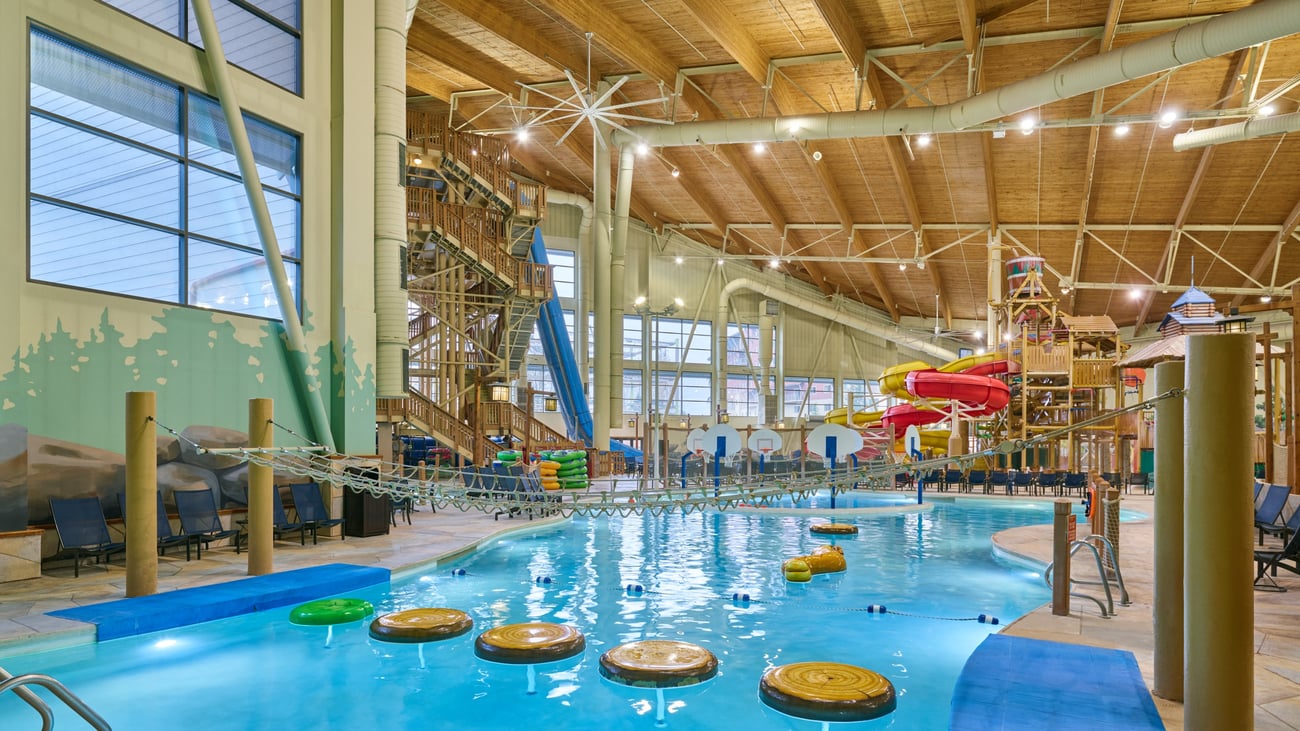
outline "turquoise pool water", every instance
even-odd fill
[[[932,512],[852,517],[861,533],[835,542],[845,550],[848,571],[788,585],[780,574],[781,561],[830,541],[808,533],[809,518],[718,513],[577,520],[541,532],[504,540],[456,562],[354,595],[370,599],[381,613],[420,606],[450,606],[468,611],[476,621],[476,632],[425,648],[426,667],[421,670],[416,647],[372,641],[363,623],[335,627],[331,646],[325,647],[325,629],[289,625],[287,608],[84,647],[5,659],[11,673],[46,672],[64,682],[119,729],[365,729],[654,729],[654,692],[612,685],[597,673],[599,654],[622,642],[652,638],[680,639],[707,647],[720,659],[719,677],[699,687],[666,691],[669,729],[819,729],[821,723],[790,718],[764,706],[757,696],[758,677],[769,666],[802,661],[842,661],[873,669],[891,679],[899,694],[898,711],[883,719],[844,726],[857,729],[946,729],[952,687],[967,656],[996,627],[967,620],[983,613],[1007,622],[1050,599],[1037,574],[993,559],[988,536],[1003,528],[1050,521],[1050,502],[1018,502],[1013,506],[939,502]],[[574,623],[587,635],[587,652],[574,659],[538,667],[536,695],[527,695],[525,668],[484,662],[473,655],[473,636],[492,625],[526,621]],[[33,711],[7,693],[0,697],[0,729],[38,728]],[[57,727],[82,727],[63,709]],[[868,605],[886,605],[890,614],[868,614]],[[628,584],[644,586],[644,593],[628,595]],[[732,601],[733,594],[750,594],[750,603]]]

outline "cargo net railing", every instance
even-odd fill
[[[874,462],[829,468],[818,460],[810,460],[799,473],[708,475],[710,464],[698,473],[654,479],[626,476],[590,479],[583,489],[543,490],[536,476],[507,469],[500,474],[488,468],[468,470],[433,465],[413,466],[333,453],[318,445],[297,447],[202,449],[207,452],[239,455],[252,463],[310,481],[327,482],[359,492],[468,511],[597,516],[665,513],[780,505],[785,500],[796,502],[828,489],[840,492],[858,487],[891,486],[899,474],[921,479],[938,469],[966,468],[994,456],[1012,454],[1133,411],[1148,409],[1162,399],[1183,397],[1185,390],[1174,389],[1142,402],[1028,439],[1008,439],[988,449],[966,454],[900,463]]]

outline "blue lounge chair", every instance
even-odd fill
[[[499,462],[494,462],[491,468],[496,478],[495,493],[499,499],[514,501],[520,500],[524,489],[521,479],[523,473],[522,466],[515,464],[506,464]],[[494,521],[503,515],[512,517],[520,513],[521,509],[517,506],[510,506],[494,513]],[[530,510],[528,517],[532,518]]]
[[[179,490],[173,492],[181,525],[181,533],[196,540],[199,546],[197,557],[201,559],[202,548],[207,546],[213,542],[230,538],[239,554],[241,548],[238,537],[241,532],[237,529],[226,529],[221,522],[216,506],[215,498],[211,489],[189,491]]]
[[[997,487],[1002,487],[1007,495],[1013,494],[1008,472],[999,470],[989,473],[986,492],[996,492]]]
[[[282,497],[277,486],[272,503],[273,509],[273,519],[272,528],[274,540],[280,540],[286,535],[297,533],[300,537],[300,545],[305,545],[305,537],[309,529],[300,519],[297,523],[289,521],[283,502]],[[247,541],[247,519],[236,521],[241,527],[241,532],[236,541]]]
[[[155,492],[157,500],[156,516],[157,528],[157,547],[159,556],[164,556],[167,548],[179,545],[185,545],[187,562],[191,559],[190,545],[195,542],[193,537],[174,533],[163,502],[161,492]],[[127,520],[126,493],[118,493],[118,500],[124,526]]]
[[[1288,542],[1290,535],[1300,531],[1300,496],[1288,496],[1287,504],[1297,503],[1286,519],[1277,524],[1258,527],[1263,534],[1280,536],[1282,543]],[[1285,509],[1281,512],[1286,513]]]
[[[1032,493],[1035,489],[1035,473],[1025,470],[1017,471],[1012,480],[1011,489],[1013,493],[1023,487],[1026,494]]]
[[[72,553],[74,562],[74,577],[79,577],[80,558],[94,556],[97,564],[100,557],[108,561],[113,554],[125,552],[125,542],[114,542],[109,533],[102,506],[96,497],[49,500],[51,511],[58,535],[61,549]]]
[[[1260,506],[1255,510],[1254,523],[1259,532],[1259,541],[1262,545],[1265,532],[1275,527],[1279,524],[1278,520],[1290,494],[1290,487],[1283,485],[1270,484],[1266,487],[1266,492]]]
[[[951,487],[955,489],[959,489],[963,481],[963,472],[959,469],[949,469],[944,471],[943,481],[940,487],[941,491],[946,491]]]
[[[982,492],[987,492],[986,488],[987,474],[985,470],[971,469],[966,476],[964,484],[964,491],[969,492],[973,492],[976,487],[980,488]]]
[[[1256,563],[1257,574],[1254,584],[1258,590],[1283,592],[1287,589],[1277,584],[1275,577],[1279,567],[1300,575],[1300,531],[1292,534],[1290,538],[1280,550],[1254,550],[1254,559]],[[1291,560],[1289,565],[1284,561]]]
[[[1048,472],[1040,472],[1037,480],[1038,494],[1043,494],[1049,487],[1058,497],[1061,493],[1062,480],[1064,473],[1052,471]]]
[[[1064,475],[1062,486],[1062,491],[1068,495],[1071,491],[1076,490],[1083,496],[1087,486],[1087,474],[1083,472],[1069,472]]]
[[[314,546],[318,541],[318,531],[323,528],[328,528],[344,524],[345,517],[331,518],[325,505],[318,484],[313,482],[290,485],[291,496],[298,519],[312,535]],[[345,540],[345,533],[340,536]]]

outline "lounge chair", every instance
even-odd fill
[[[996,492],[997,487],[1002,487],[1007,495],[1012,494],[1012,490],[1008,472],[999,470],[990,472],[986,486],[986,492]]]
[[[174,533],[163,502],[161,492],[155,491],[157,502],[156,516],[157,528],[157,548],[159,556],[164,556],[167,548],[179,545],[185,545],[187,562],[191,559],[190,545],[195,542],[193,537]],[[124,526],[127,520],[126,499],[126,493],[118,493],[118,500]]]
[[[1259,532],[1259,541],[1262,546],[1265,532],[1278,525],[1280,516],[1290,494],[1290,487],[1283,485],[1270,484],[1266,487],[1266,492],[1262,502],[1255,512],[1254,523]]]
[[[1061,489],[1064,473],[1053,471],[1044,471],[1039,474],[1037,480],[1038,494],[1044,494],[1047,489],[1051,489],[1057,496],[1061,495]]]
[[[1265,591],[1286,592],[1286,588],[1279,586],[1275,579],[1278,567],[1300,575],[1300,531],[1292,534],[1290,538],[1280,550],[1264,550],[1258,549],[1254,551],[1254,559],[1256,563],[1257,575],[1254,584],[1257,589]],[[1288,560],[1292,561],[1289,565],[1284,562]]]
[[[965,492],[973,492],[976,487],[980,488],[982,492],[987,492],[987,474],[985,470],[972,469],[967,473],[963,487]]]
[[[213,542],[230,538],[239,554],[241,548],[238,538],[240,531],[236,529],[226,529],[221,522],[216,506],[215,498],[211,489],[200,490],[178,490],[173,492],[181,524],[182,534],[191,537],[199,543],[198,556],[201,560],[202,549]]]
[[[523,473],[522,466],[515,464],[507,464],[496,462],[491,467],[496,479],[495,493],[499,500],[516,501],[521,500],[524,487],[521,478]],[[494,521],[502,516],[513,517],[521,512],[521,508],[516,505],[511,505],[494,513]],[[530,510],[529,514],[530,520],[532,516]]]
[[[950,487],[959,490],[964,478],[963,474],[960,469],[946,469],[943,474],[943,481],[940,486],[940,491],[947,491]]]
[[[272,503],[273,507],[273,519],[272,528],[274,540],[281,540],[283,536],[297,533],[300,537],[300,545],[305,545],[305,537],[309,529],[299,518],[298,522],[289,522],[278,486],[277,486]],[[241,532],[236,541],[247,541],[247,527],[248,519],[237,521],[241,528]]]
[[[313,482],[290,485],[291,496],[298,519],[312,535],[314,546],[318,541],[318,533],[320,529],[341,525],[345,522],[345,518],[331,518],[325,505],[318,484]],[[345,541],[345,531],[341,536]]]
[[[1026,470],[1022,470],[1015,473],[1012,481],[1011,488],[1013,493],[1023,488],[1026,494],[1032,493],[1035,488],[1034,479],[1035,481],[1035,473]]]
[[[1150,493],[1151,489],[1150,474],[1146,472],[1134,472],[1129,475],[1125,483],[1127,491],[1134,488],[1141,488],[1144,494]]]
[[[51,498],[49,502],[61,549],[73,553],[74,577],[78,577],[81,558],[93,556],[97,561],[102,555],[107,563],[113,553],[125,553],[125,542],[114,542],[109,533],[102,506],[96,497],[63,499]]]
[[[1067,495],[1073,490],[1078,490],[1081,496],[1085,493],[1087,486],[1087,474],[1082,472],[1067,472],[1064,476],[1061,486],[1061,490]]]
[[[1287,498],[1286,503],[1281,513],[1282,520],[1278,524],[1263,526],[1259,526],[1259,530],[1265,535],[1278,535],[1284,545],[1289,539],[1290,535],[1300,531],[1300,496],[1292,495]]]

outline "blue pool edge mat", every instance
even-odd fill
[[[1091,731],[1139,731],[1165,728],[1132,652],[1002,635],[990,635],[972,653],[962,670],[953,693],[949,729],[953,731],[1084,729]]]
[[[97,640],[102,641],[180,627],[303,602],[388,582],[391,578],[389,569],[334,563],[140,597],[128,598],[49,612],[52,616],[89,623],[97,626]]]

